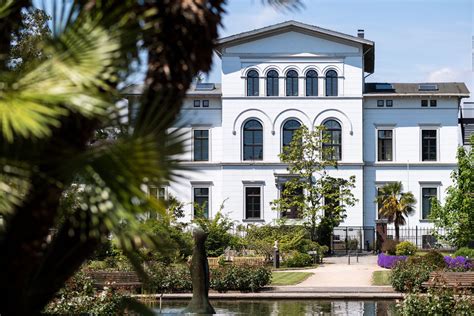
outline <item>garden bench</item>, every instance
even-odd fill
[[[142,283],[135,272],[126,272],[118,271],[112,272],[97,271],[87,273],[92,278],[94,286],[98,287],[102,287],[107,286],[113,288],[117,288],[138,289],[142,287]]]
[[[431,272],[430,276],[428,281],[423,283],[422,285],[427,288],[430,287],[447,287],[461,289],[474,289],[474,272]]]

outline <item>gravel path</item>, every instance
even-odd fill
[[[314,274],[304,281],[296,285],[286,286],[289,287],[359,287],[372,286],[371,284],[372,272],[380,270],[385,270],[377,265],[377,256],[361,256],[357,264],[355,257],[351,257],[351,264],[348,265],[348,257],[330,257],[324,259],[324,263],[315,269],[295,270],[290,270],[294,272],[300,271],[303,272],[312,272]]]

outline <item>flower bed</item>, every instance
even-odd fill
[[[463,271],[467,271],[472,269],[474,268],[474,264],[473,263],[470,259],[460,256],[454,258],[449,256],[445,256],[444,259],[446,263],[448,269],[453,270]]]
[[[405,261],[407,258],[407,256],[398,256],[386,255],[382,253],[381,252],[378,256],[378,262],[377,262],[379,266],[385,268],[390,269],[394,267],[399,261]]]
[[[450,270],[463,271],[474,269],[474,263],[470,259],[463,257],[459,256],[454,258],[450,256],[444,256],[444,260],[446,264],[446,268]],[[382,253],[378,255],[378,262],[377,262],[379,266],[384,268],[391,269],[400,261],[404,261],[409,257],[405,256],[400,256],[386,255]]]

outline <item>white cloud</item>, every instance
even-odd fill
[[[427,81],[431,81],[435,82],[437,81],[442,82],[451,81],[451,82],[455,81],[459,82],[466,81],[472,79],[468,76],[472,76],[472,72],[468,71],[455,69],[450,67],[445,67],[429,72],[427,77]]]

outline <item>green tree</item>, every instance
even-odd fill
[[[395,240],[399,241],[400,234],[399,231],[401,226],[406,224],[406,217],[413,212],[413,207],[416,201],[412,192],[403,192],[403,186],[401,182],[392,182],[394,183],[389,183],[380,188],[379,194],[375,201],[381,206],[378,211],[380,216],[387,219],[389,223],[393,223],[395,227]]]
[[[45,11],[37,8],[29,8],[21,11],[21,25],[17,32],[13,35],[10,54],[10,67],[14,70],[19,70],[23,69],[23,65],[34,63],[39,63],[47,58],[44,49],[44,44],[51,38],[52,34],[47,22],[50,21],[51,17],[47,15]]]
[[[451,177],[453,184],[447,189],[447,193],[444,206],[437,199],[433,199],[430,216],[436,227],[445,229],[445,234],[437,236],[459,247],[464,247],[474,240],[474,150],[465,148],[461,146],[457,152],[458,168],[452,172]],[[471,135],[471,144],[474,144],[474,135]]]
[[[354,205],[357,201],[351,191],[355,185],[355,175],[348,179],[336,178],[329,176],[327,168],[337,168],[337,161],[324,159],[333,156],[327,149],[323,149],[323,145],[326,141],[323,127],[318,127],[311,131],[305,126],[303,126],[295,132],[292,140],[279,156],[281,161],[288,164],[288,180],[284,184],[280,199],[272,201],[273,209],[280,212],[292,208],[296,208],[304,224],[310,231],[311,240],[317,241],[321,244],[329,246],[329,240],[334,227],[338,226],[346,216],[346,207]]]

